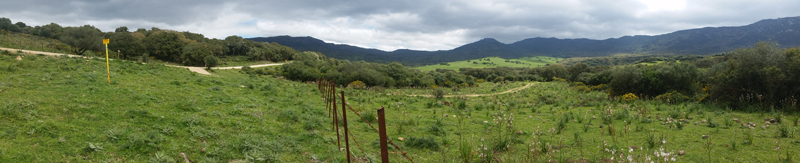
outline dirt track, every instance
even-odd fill
[[[524,86],[511,89],[508,90],[503,92],[487,94],[472,94],[454,95],[444,95],[444,97],[458,97],[462,96],[469,97],[491,96],[493,96],[503,94],[516,92],[527,88],[533,85],[535,83],[530,83]],[[406,95],[409,96],[413,96],[432,97],[432,95]]]
[[[58,56],[65,55],[69,57],[77,57],[90,58],[84,56],[67,54],[37,51],[27,50],[8,48],[4,48],[0,47],[0,50],[5,50],[13,52],[22,51],[23,53],[30,54],[40,54],[52,56]],[[183,66],[165,65],[167,66],[183,68],[186,68],[193,72],[196,72],[200,74],[209,75],[213,75],[204,69],[206,68],[204,67],[199,67]],[[267,64],[251,65],[252,68],[261,67],[273,66],[282,65],[286,63],[273,63],[271,64]],[[240,69],[244,66],[235,66],[233,67],[212,67],[212,69]]]

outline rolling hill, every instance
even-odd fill
[[[697,54],[701,55],[719,53],[753,45],[759,41],[774,41],[785,47],[800,46],[800,17],[786,17],[788,18],[768,19],[762,20],[749,25],[733,27],[710,27],[682,30],[666,34],[650,36],[627,36],[602,40],[584,39],[534,38],[526,39],[509,44],[505,44],[489,37],[451,50],[429,51],[421,51],[402,49],[389,52],[375,49],[364,48],[343,44],[333,44],[311,37],[297,37],[283,36],[250,38],[250,40],[265,42],[274,42],[294,48],[301,51],[316,51],[321,52],[327,56],[341,59],[358,60],[377,62],[398,62],[408,65],[415,66],[481,58],[491,56],[496,56],[502,58],[518,58],[536,55],[560,57],[581,57],[604,56],[621,53],[640,54],[674,54],[678,55]]]

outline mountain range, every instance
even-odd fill
[[[505,44],[491,38],[485,38],[478,41],[461,46],[451,50],[425,51],[402,49],[392,51],[364,48],[343,44],[333,44],[311,37],[300,37],[282,36],[249,38],[250,40],[262,42],[275,42],[302,51],[316,51],[337,59],[360,60],[385,63],[390,62],[397,62],[412,66],[424,65],[463,60],[476,59],[491,56],[497,56],[503,58],[517,58],[535,55],[561,57],[581,57],[604,56],[621,53],[644,54],[706,55],[730,51],[739,48],[751,46],[760,41],[775,41],[783,47],[789,47],[800,46],[800,17],[786,17],[788,18],[766,19],[745,26],[727,27],[710,27],[682,30],[665,34],[651,36],[635,35],[601,40],[587,39],[529,38],[509,44]]]

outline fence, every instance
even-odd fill
[[[345,100],[345,92],[341,90],[341,95],[337,95],[335,82],[322,79],[317,79],[318,90],[320,91],[322,98],[326,103],[326,109],[328,110],[328,114],[332,122],[332,128],[336,131],[337,137],[337,144],[340,150],[341,148],[341,133],[339,132],[340,128],[344,128],[345,151],[348,163],[351,162],[351,158],[352,158],[349,144],[351,136],[356,136],[349,131],[347,120],[347,111],[348,109],[354,113],[368,124],[375,132],[379,134],[379,138],[381,151],[381,159],[383,163],[388,163],[388,146],[387,142],[395,147],[402,156],[413,163],[415,162],[398,146],[394,142],[390,140],[386,134],[386,129],[384,108],[382,107],[377,111],[378,115],[378,120],[379,130],[374,127],[371,123],[352,108]],[[354,137],[352,139],[366,159],[367,156],[363,149]],[[338,111],[337,98],[341,100],[341,113]],[[339,124],[340,115],[342,122],[341,126]]]

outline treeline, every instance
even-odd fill
[[[335,81],[340,86],[347,86],[352,84],[361,83],[365,86],[386,88],[391,87],[450,87],[454,88],[475,86],[479,82],[476,78],[450,70],[425,72],[420,70],[408,68],[399,63],[395,62],[388,64],[382,64],[362,61],[354,62],[325,57],[324,55],[319,54],[315,55],[304,55],[294,60],[294,62],[285,64],[280,67],[274,67],[257,69],[243,68],[242,71],[252,74],[260,74],[282,76],[288,79],[300,81],[315,81],[319,78]]]
[[[615,67],[601,66],[592,66],[582,63],[565,66],[558,64],[537,68],[511,68],[507,67],[489,68],[463,68],[458,72],[451,70],[422,71],[405,67],[399,63],[383,64],[364,62],[353,62],[322,57],[318,58],[309,58],[285,65],[280,69],[246,70],[250,73],[276,75],[299,81],[314,81],[318,78],[334,80],[342,87],[359,80],[368,86],[395,87],[464,87],[475,86],[484,81],[498,82],[511,81],[551,81],[555,80],[572,82],[575,89],[587,90],[600,90],[608,92],[610,98],[628,94],[644,99],[662,100],[670,102],[695,101],[721,103],[737,108],[754,104],[777,108],[797,108],[797,98],[800,94],[800,48],[780,49],[776,43],[760,42],[753,46],[718,55],[706,57],[678,57],[680,60],[660,60],[665,62],[657,64],[639,64]]]
[[[101,40],[105,38],[110,39],[108,46],[110,51],[119,52],[122,58],[146,61],[150,58],[179,63],[183,65],[212,67],[218,65],[220,57],[235,56],[245,56],[248,60],[257,61],[279,61],[292,60],[299,52],[291,48],[276,43],[258,42],[244,39],[238,36],[228,36],[224,40],[207,38],[201,34],[161,29],[154,27],[149,30],[142,28],[130,32],[126,26],[116,28],[114,32],[103,32],[91,25],[87,25],[76,27],[63,27],[55,23],[39,26],[29,26],[22,22],[13,23],[9,18],[0,18],[0,32],[7,32],[20,33],[56,39],[69,46],[68,50],[76,54],[83,55],[90,51],[105,51]]]

